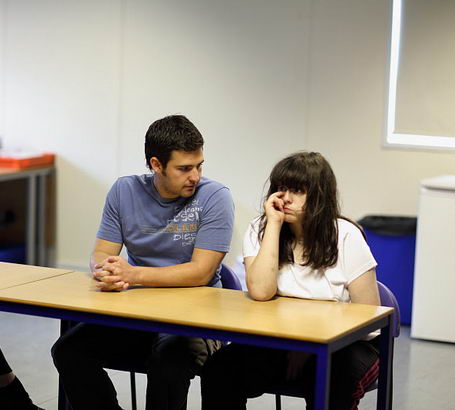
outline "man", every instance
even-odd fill
[[[169,116],[154,122],[147,131],[145,142],[146,162],[153,174],[119,178],[108,194],[90,265],[99,289],[105,291],[121,291],[133,285],[160,287],[185,286],[220,286],[219,272],[221,262],[229,247],[232,234],[234,211],[229,189],[220,183],[202,177],[203,151],[203,138],[195,126],[184,116]],[[166,410],[182,410],[186,408],[186,400],[190,380],[198,373],[208,356],[220,347],[219,341],[83,324],[74,328],[58,340],[51,351],[69,400],[74,410],[101,409],[119,409],[115,390],[103,367],[117,363],[140,363],[147,366],[147,409]],[[119,255],[124,244],[128,253],[128,262]]]

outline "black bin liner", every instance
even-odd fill
[[[393,236],[416,235],[417,217],[392,216],[368,215],[359,220],[358,222],[363,228],[382,235]]]

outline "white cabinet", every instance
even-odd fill
[[[455,175],[447,175],[421,181],[420,199],[417,230],[416,255],[414,281],[413,308],[411,337],[449,342],[455,342],[455,309],[454,305],[455,297]]]

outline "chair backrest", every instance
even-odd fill
[[[223,264],[221,266],[220,276],[221,278],[222,287],[227,289],[242,290],[242,286],[240,281],[239,279],[233,270],[227,266]]]
[[[391,290],[387,286],[382,283],[378,281],[378,288],[380,297],[381,305],[388,307],[394,307],[394,312],[392,316],[392,336],[395,338],[399,336],[400,332],[400,312],[399,305],[395,296]]]

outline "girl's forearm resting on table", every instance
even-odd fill
[[[245,258],[247,285],[249,293],[253,299],[265,301],[270,299],[277,293],[277,275],[279,268],[279,240],[281,224],[272,222],[267,224],[257,257]]]

